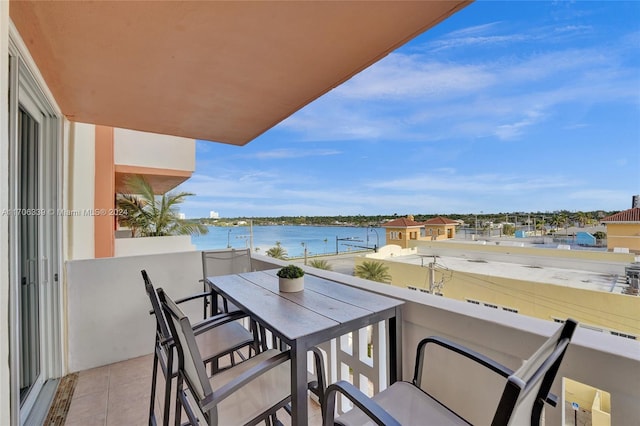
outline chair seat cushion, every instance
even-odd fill
[[[269,407],[289,399],[290,395],[290,360],[280,364],[253,380],[221,402],[217,407],[218,411],[218,425],[244,424],[253,419]],[[211,385],[214,392],[234,378],[266,359],[277,355],[279,351],[270,349],[233,367],[213,376],[210,380]]]
[[[200,334],[196,335],[196,341],[203,361],[207,362],[213,358],[227,354],[252,342],[253,338],[252,334],[248,331],[240,324],[236,322],[231,322],[206,331]]]
[[[439,426],[460,425],[468,425],[468,423],[456,415],[425,393],[410,383],[399,381],[371,398],[404,426],[414,426],[435,425]],[[354,407],[353,409],[337,418],[336,423],[346,426],[363,425],[375,425],[375,423],[358,408]]]

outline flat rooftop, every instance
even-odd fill
[[[568,287],[622,294],[626,287],[624,265],[619,266],[620,272],[611,271],[611,265],[607,265],[607,271],[602,272],[597,270],[600,266],[600,262],[592,262],[595,270],[590,270],[583,267],[584,261],[573,269],[548,265],[553,259],[548,259],[548,263],[536,256],[528,259],[524,255],[513,259],[505,254],[503,261],[499,259],[500,255],[470,252],[465,254],[461,251],[459,255],[443,254],[436,255],[436,262],[438,266],[456,271],[544,283]],[[424,266],[433,261],[433,256],[425,252],[418,252],[418,254],[388,257],[386,260]]]

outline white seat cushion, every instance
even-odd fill
[[[224,400],[218,406],[218,424],[223,425],[229,425],[244,424],[270,407],[290,397],[290,361],[286,361],[271,369],[264,374],[256,378]],[[210,380],[211,385],[214,392],[235,377],[266,359],[277,355],[279,351],[271,349],[218,374],[214,375]]]
[[[461,425],[469,424],[454,414],[416,387],[409,383],[400,381],[371,398],[404,426],[420,426],[431,425],[438,426]],[[375,425],[375,423],[358,408],[354,408],[336,419],[336,423],[347,426],[364,425]]]
[[[253,336],[240,324],[236,322],[230,322],[196,335],[196,341],[202,358],[205,362],[212,358],[228,353],[230,349],[234,349],[249,343],[253,340]]]

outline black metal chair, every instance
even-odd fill
[[[201,357],[205,363],[212,363],[212,373],[220,373],[219,359],[228,356],[230,365],[236,365],[235,353],[244,347],[248,348],[249,355],[258,353],[260,349],[257,332],[251,333],[244,328],[237,320],[245,318],[247,314],[238,311],[226,314],[219,314],[206,319],[193,326],[194,335],[197,342]],[[155,289],[146,271],[141,272],[152,307],[151,313],[156,316],[156,328],[152,384],[149,409],[149,425],[157,424],[155,413],[155,398],[156,394],[158,365],[165,378],[163,415],[162,424],[168,426],[170,415],[171,393],[172,381],[177,375],[176,360],[174,356],[176,343],[171,335],[169,325],[162,309],[158,293],[160,289]],[[195,300],[209,296],[209,292],[203,292],[175,301],[179,303]],[[244,356],[238,352],[239,359],[244,360]]]
[[[249,249],[232,249],[223,250],[208,250],[202,251],[203,283],[203,291],[211,293],[211,298],[205,299],[204,304],[205,317],[218,312],[231,312],[239,309],[226,300],[213,292],[206,282],[207,276],[235,274],[252,271],[251,255]],[[219,296],[222,301],[222,305],[218,307],[218,300]],[[211,303],[211,308],[207,314],[207,305]]]
[[[549,392],[577,324],[574,320],[568,319],[562,327],[553,335],[515,372],[480,354],[442,338],[432,337],[422,340],[417,347],[416,365],[412,382],[399,381],[370,399],[350,383],[343,381],[330,385],[326,390],[323,408],[323,420],[325,426],[336,424],[345,426],[369,424],[373,423],[386,426],[401,425],[462,425],[475,424],[510,425],[540,425],[545,402],[556,407],[557,397]],[[354,404],[354,408],[335,419],[335,398],[338,393],[343,394]],[[447,372],[456,367],[457,379],[447,378]],[[474,411],[474,407],[487,408],[484,412],[480,409]],[[423,362],[428,356],[429,366]],[[427,383],[435,378],[437,383]],[[474,382],[475,388],[469,385]]]
[[[291,393],[290,388],[290,352],[270,349],[248,360],[209,378],[206,372],[193,329],[188,319],[180,309],[162,290],[158,288],[158,293],[178,350],[178,390],[176,397],[175,425],[179,425],[183,408],[191,425],[203,424],[212,425],[253,425],[262,421],[266,421],[289,402]]]
[[[254,270],[250,249],[231,249],[206,250],[202,251],[203,282],[204,284],[203,291],[210,292],[211,298],[204,301],[205,317],[216,312],[234,312],[240,309],[211,290],[206,281],[206,277],[250,272]],[[314,373],[308,373],[309,390],[315,394],[321,405],[326,387],[326,373],[322,354],[318,348],[311,348],[314,355]],[[251,319],[248,326],[251,331],[255,330],[259,333],[259,339],[261,343],[261,351],[268,351],[267,330],[260,326]],[[271,340],[271,347],[281,350],[286,350],[282,343],[274,335]],[[206,309],[210,303],[211,309]],[[218,304],[221,299],[222,304]],[[289,407],[284,407],[289,411]]]

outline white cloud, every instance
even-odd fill
[[[287,159],[309,157],[324,156],[337,155],[342,152],[337,150],[321,149],[306,150],[300,149],[289,149],[283,148],[281,149],[276,149],[268,151],[262,151],[241,156],[243,158],[252,159],[250,158],[261,159]]]
[[[607,206],[607,209],[616,210],[618,209],[623,210],[631,208],[631,199],[633,194],[625,191],[617,190],[590,188],[586,188],[586,189],[571,191],[567,194],[567,198],[575,204],[582,206],[580,210],[594,210],[603,209],[603,206]]]
[[[382,98],[403,99],[403,100],[427,96],[449,98],[455,94],[474,92],[495,83],[492,75],[485,70],[483,66],[456,64],[428,60],[426,55],[411,55],[394,53],[337,88],[333,90],[332,95],[349,99],[366,99],[370,100]]]
[[[526,111],[523,118],[516,122],[511,124],[504,124],[497,127],[495,133],[498,138],[502,140],[511,140],[520,136],[527,127],[534,125],[542,119],[543,115],[537,111],[531,109],[530,111]]]
[[[580,204],[581,209],[624,208],[630,203],[629,183],[619,175],[631,171],[631,163],[612,158],[585,172],[584,165],[598,163],[596,152],[610,139],[617,141],[616,149],[628,149],[638,132],[617,133],[607,111],[627,111],[630,118],[638,108],[638,30],[619,39],[598,34],[599,28],[559,18],[551,24],[502,21],[464,28],[423,44],[416,43],[390,55],[281,123],[262,137],[269,148],[232,155],[229,165],[213,160],[199,160],[199,168],[212,176],[197,175],[184,188],[198,194],[198,208],[234,215],[285,215],[447,212],[486,212],[571,209]],[[326,156],[343,166],[351,159],[353,175],[334,180]],[[306,149],[308,141],[339,141],[339,149]],[[283,164],[308,165],[308,170],[279,170],[269,160]],[[280,139],[287,142],[287,149],[278,144]]]
[[[624,41],[619,49],[612,47],[569,48],[552,45],[539,50],[486,56],[486,58],[451,61],[430,53],[393,53],[280,124],[279,128],[292,132],[302,141],[363,140],[436,140],[465,137],[496,137],[503,140],[512,140],[524,136],[531,128],[557,116],[559,107],[570,108],[571,103],[579,103],[582,108],[613,102],[637,102],[637,92],[628,89],[637,85],[637,69],[624,67],[624,55],[628,55]],[[467,30],[468,34],[488,32],[498,24],[494,23]],[[565,27],[564,31],[585,29]]]
[[[368,186],[372,188],[408,192],[422,191],[432,193],[447,192],[459,196],[463,194],[476,193],[490,194],[503,193],[515,193],[567,187],[577,184],[576,180],[561,176],[550,176],[540,177],[536,176],[526,177],[514,175],[498,174],[486,174],[460,175],[450,172],[445,173],[419,174],[398,179],[387,180],[369,183]]]

